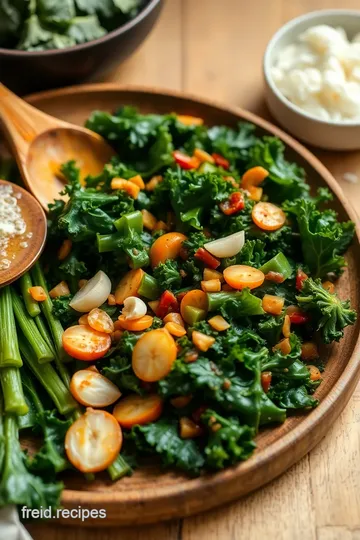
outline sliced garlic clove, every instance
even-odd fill
[[[71,425],[66,434],[65,441],[65,449],[68,459],[74,467],[84,473],[97,472],[104,470],[115,460],[121,448],[123,438],[121,429],[116,419],[109,412],[87,408],[86,413],[81,416]]]
[[[102,271],[100,271],[92,278],[78,291],[70,302],[70,306],[78,312],[87,313],[93,309],[102,305],[107,299],[111,291],[111,282],[108,276]]]
[[[245,231],[240,231],[226,237],[215,240],[204,244],[204,248],[216,257],[221,258],[232,257],[238,254],[241,250],[245,242]]]
[[[117,386],[108,379],[99,373],[88,369],[76,371],[71,380],[70,390],[74,398],[83,405],[98,408],[106,407],[112,404],[120,398],[121,394]]]
[[[147,307],[144,301],[134,296],[130,296],[124,300],[124,306],[122,310],[123,315],[126,320],[135,320],[140,318],[147,314]]]

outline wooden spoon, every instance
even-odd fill
[[[7,244],[0,247],[0,287],[4,286],[14,281],[28,270],[36,261],[41,253],[45,243],[47,227],[46,216],[39,202],[26,190],[16,185],[4,180],[0,180],[0,186],[11,186],[12,191],[11,195],[16,197],[18,205],[21,211],[22,217],[26,224],[26,231],[20,236],[16,236],[9,238]],[[0,238],[3,242],[4,239]]]
[[[40,202],[44,209],[59,196],[59,192],[63,189],[64,181],[60,173],[60,165],[70,160],[75,160],[80,170],[82,179],[88,175],[97,175],[114,154],[114,150],[106,143],[102,137],[87,129],[59,120],[40,111],[27,103],[7,89],[4,85],[0,83],[0,116],[9,139],[24,181],[26,186]]]

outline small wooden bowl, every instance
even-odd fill
[[[323,359],[327,362],[323,381],[316,393],[320,401],[319,406],[308,414],[292,416],[282,425],[262,431],[257,438],[257,450],[248,461],[214,474],[209,474],[193,479],[173,471],[165,471],[154,462],[141,466],[134,475],[112,483],[106,474],[97,474],[95,483],[89,483],[79,474],[70,471],[64,477],[66,488],[63,493],[62,502],[65,508],[106,509],[107,515],[105,520],[87,519],[81,524],[89,526],[109,525],[125,525],[147,523],[186,516],[227,503],[260,487],[281,474],[311,450],[325,435],[348,401],[360,377],[360,342],[359,337],[360,319],[354,326],[347,328],[344,339],[338,344],[323,350]],[[341,297],[350,299],[353,307],[360,306],[360,235],[358,219],[336,181],[325,167],[304,147],[279,129],[251,113],[235,108],[214,103],[178,93],[105,84],[81,86],[31,96],[28,101],[48,113],[74,123],[82,124],[94,109],[112,111],[122,105],[135,105],[145,112],[167,113],[172,111],[202,117],[208,125],[221,124],[233,126],[239,121],[245,120],[256,124],[259,134],[276,135],[285,143],[287,157],[305,167],[311,187],[328,186],[334,193],[333,208],[338,211],[341,219],[351,219],[357,223],[356,237],[347,254],[348,267],[339,282],[337,289]],[[69,524],[70,520],[63,519],[60,523]]]
[[[9,258],[11,264],[8,269],[0,270],[0,287],[7,285],[17,279],[33,266],[43,250],[45,244],[47,227],[46,216],[39,202],[26,190],[12,183],[12,187],[15,194],[19,195],[18,204],[21,210],[23,218],[27,225],[27,229],[25,234],[25,238],[17,237],[10,239],[8,248]],[[0,186],[9,183],[0,179]],[[25,242],[29,245],[26,247],[21,247],[21,242]],[[31,238],[26,238],[27,233],[31,233]],[[14,260],[10,259],[14,254]]]

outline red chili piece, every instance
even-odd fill
[[[231,215],[235,214],[244,209],[245,205],[244,199],[242,193],[240,192],[235,192],[230,195],[229,199],[221,203],[220,206],[221,211],[226,215]]]
[[[215,269],[219,267],[221,263],[218,259],[213,256],[203,248],[200,248],[195,252],[194,257],[201,261],[207,266],[213,269]]]
[[[265,393],[267,393],[269,390],[271,384],[272,378],[272,374],[270,371],[266,371],[262,373],[261,374],[261,381],[262,387]]]
[[[308,279],[308,275],[300,269],[297,270],[296,281],[296,289],[300,291],[301,290],[303,286],[303,282],[307,279]]]
[[[174,295],[171,291],[166,290],[162,294],[160,298],[158,307],[156,311],[156,314],[158,317],[163,319],[168,313],[173,312],[179,312],[179,306],[178,301]]]
[[[186,170],[195,169],[199,166],[200,162],[199,161],[196,157],[192,157],[185,154],[179,151],[175,151],[174,150],[173,155],[175,161],[181,168]]]
[[[228,170],[230,166],[230,162],[225,158],[221,155],[216,153],[213,153],[212,156],[214,160],[216,165],[223,168],[224,169]]]
[[[289,316],[291,323],[291,324],[300,325],[307,323],[309,320],[309,315],[305,313],[299,312],[295,312],[289,315]]]

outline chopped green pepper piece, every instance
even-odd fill
[[[125,235],[126,235],[131,228],[140,235],[143,230],[143,220],[142,215],[140,211],[136,211],[131,213],[124,215],[116,221],[115,220],[114,224],[117,230]]]
[[[195,324],[197,322],[204,320],[206,317],[206,312],[205,310],[188,305],[184,309],[184,320],[191,326]]]
[[[293,270],[287,258],[283,253],[279,252],[278,254],[263,265],[260,269],[265,275],[269,272],[274,272],[279,273],[285,278],[283,279],[287,279],[292,275]]]
[[[156,279],[145,272],[137,292],[139,295],[145,297],[146,299],[153,300],[158,299],[161,293]]]
[[[198,172],[203,174],[210,173],[216,173],[218,170],[216,166],[211,163],[207,162],[203,162],[197,170]]]

